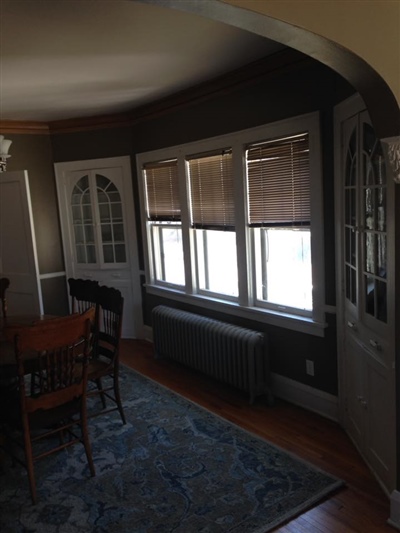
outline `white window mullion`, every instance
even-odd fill
[[[247,201],[246,182],[245,178],[246,174],[246,165],[242,143],[237,141],[232,144],[232,159],[234,186],[235,217],[236,225],[237,260],[238,278],[238,288],[239,292],[238,303],[243,306],[248,306],[250,301],[249,287],[251,286],[251,257],[249,251],[249,241],[247,227]]]
[[[310,117],[308,126],[309,136],[310,160],[310,183],[311,239],[312,272],[313,292],[313,320],[322,322],[324,318],[325,294],[324,244],[323,225],[324,218],[323,213],[323,190],[321,150],[319,120],[317,115]]]
[[[188,188],[187,165],[184,155],[180,155],[178,158],[178,175],[180,176],[179,183],[179,190],[181,205],[182,237],[185,275],[185,292],[188,294],[193,294],[196,290],[196,286],[193,267],[195,263],[194,252],[194,238],[190,226],[189,193]]]

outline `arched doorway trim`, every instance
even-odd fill
[[[176,0],[138,0],[142,2],[179,10],[195,14],[231,25],[274,40],[303,53],[331,68],[349,82],[363,98],[370,114],[376,134],[380,138],[400,135],[400,110],[395,97],[389,86],[379,74],[364,60],[346,48],[322,36],[280,20],[240,8],[215,0],[192,0],[188,1]]]

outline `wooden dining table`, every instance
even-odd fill
[[[0,375],[10,375],[13,368],[14,375],[16,371],[16,363],[14,343],[14,338],[18,331],[24,328],[29,327],[38,322],[60,318],[54,315],[44,314],[39,314],[35,315],[23,315],[7,316],[6,323],[3,318],[0,318]],[[24,359],[29,359],[29,354],[25,354]],[[32,357],[36,357],[37,353],[32,353]]]

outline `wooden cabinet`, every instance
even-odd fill
[[[353,99],[337,107],[336,113],[335,148],[337,153],[336,168],[337,235],[337,292],[341,414],[344,427],[386,491],[390,492],[394,488],[395,478],[395,399],[392,295],[394,258],[392,218],[393,184],[389,178],[381,145],[375,134],[368,115],[360,99]]]

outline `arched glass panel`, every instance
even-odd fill
[[[364,123],[362,148],[363,160],[363,220],[364,228],[363,237],[364,277],[363,282],[365,302],[365,312],[370,315],[385,323],[387,319],[387,261],[386,226],[386,171],[384,157],[380,141],[376,137],[373,129],[368,123]]]
[[[76,256],[77,263],[82,264],[91,264],[96,263],[96,253],[94,233],[94,225],[90,191],[89,184],[89,177],[86,175],[77,182],[73,189],[71,198],[72,221],[74,232],[74,236]]]
[[[345,218],[345,233],[344,237],[345,243],[345,276],[346,298],[355,305],[357,302],[357,291],[356,270],[357,266],[356,233],[356,222],[357,218],[356,205],[357,169],[358,169],[357,148],[357,128],[354,128],[349,140],[347,148],[345,172],[345,200],[344,204]]]
[[[96,182],[98,206],[100,219],[100,224],[104,263],[122,263],[126,262],[126,252],[122,212],[122,204],[120,194],[116,186],[106,177],[96,173]]]

